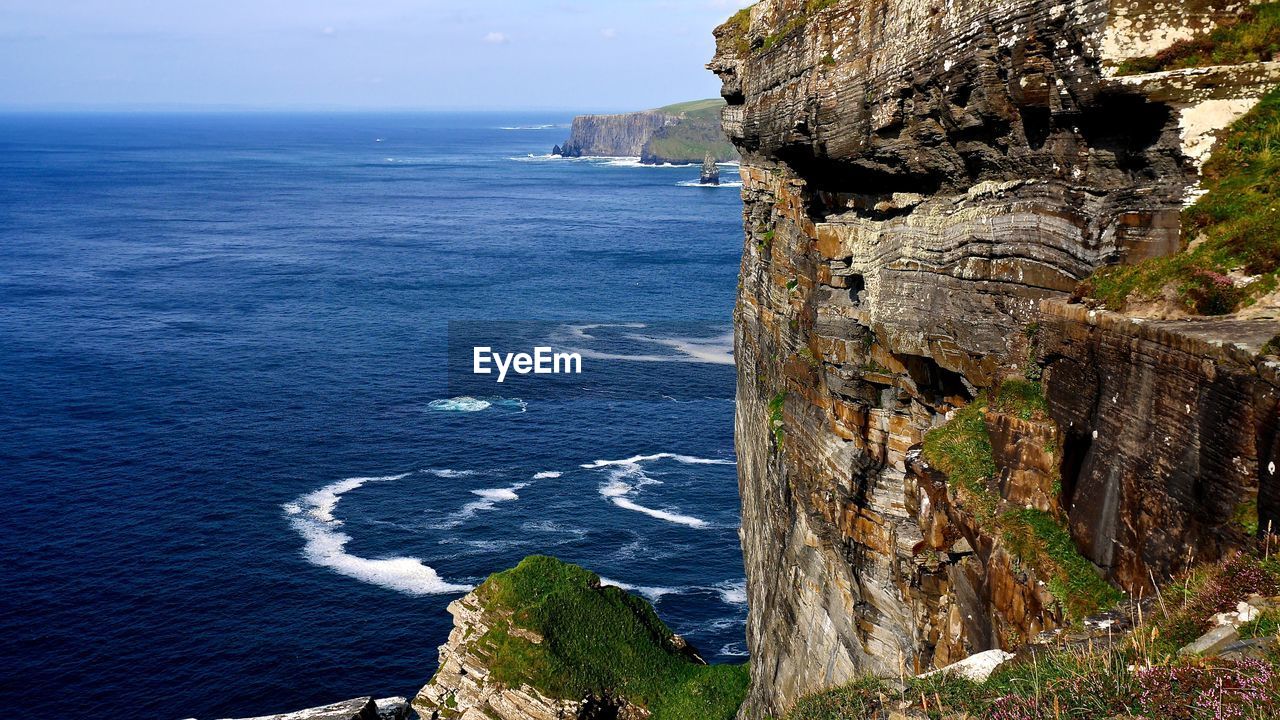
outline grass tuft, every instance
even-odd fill
[[[1006,379],[992,394],[991,406],[994,411],[1016,416],[1024,420],[1046,420],[1048,416],[1048,408],[1041,382],[1017,378]]]
[[[932,465],[947,475],[949,483],[954,483],[973,507],[974,515],[980,520],[994,517],[997,499],[988,487],[988,480],[997,475],[992,448],[984,417],[985,397],[980,395],[974,402],[955,411],[952,419],[945,424],[928,432],[923,439],[922,456]]]

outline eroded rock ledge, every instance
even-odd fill
[[[1136,0],[933,2],[928,0],[763,0],[717,30],[718,52],[710,66],[724,82],[724,127],[743,155],[745,243],[735,321],[739,379],[736,429],[750,613],[751,689],[743,717],[781,716],[800,696],[872,672],[890,676],[925,671],[986,649],[1013,649],[1026,638],[1067,623],[1083,602],[1070,575],[1086,572],[1133,594],[1185,565],[1190,547],[1198,560],[1214,560],[1278,517],[1275,475],[1280,411],[1276,361],[1259,356],[1264,339],[1280,332],[1280,313],[1202,323],[1144,323],[1066,303],[1075,286],[1099,266],[1167,255],[1181,248],[1180,214],[1216,135],[1280,80],[1274,61],[1114,78],[1115,66],[1211,27],[1242,5],[1211,0],[1175,5]],[[973,404],[990,469],[966,486],[922,457],[925,435]],[[1034,389],[1033,409],[989,404],[1010,379]],[[1071,557],[1045,552],[1059,532],[1070,534]]]

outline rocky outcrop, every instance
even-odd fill
[[[561,720],[584,717],[583,710],[587,703],[583,698],[568,699],[548,697],[527,684],[511,687],[490,679],[490,651],[481,641],[497,622],[505,622],[507,618],[494,618],[484,611],[481,599],[473,593],[449,603],[448,610],[455,620],[447,643],[440,648],[439,667],[435,675],[413,700],[413,708],[423,720],[439,720],[443,718],[480,718],[495,717],[504,720]],[[544,639],[535,633],[525,631],[528,641],[540,644]]]
[[[711,153],[707,153],[703,162],[699,180],[700,184],[709,185],[718,185],[720,176],[718,166],[715,159]]]
[[[737,151],[728,141],[720,125],[720,108],[725,104],[719,99],[682,103],[646,111],[609,115],[583,115],[573,118],[569,140],[553,148],[552,154],[568,157],[596,156],[615,157],[639,157],[644,164],[689,164],[701,162],[708,153],[720,161],[737,159]]]
[[[926,671],[987,649],[1007,649],[1072,619],[1074,601],[1060,583],[1063,572],[1093,572],[1124,591],[1137,592],[1185,562],[1186,546],[1207,561],[1248,540],[1238,516],[1254,503],[1262,526],[1278,517],[1274,468],[1280,411],[1275,359],[1259,358],[1260,339],[1280,332],[1280,315],[1262,313],[1250,326],[1205,323],[1159,326],[1067,304],[1079,281],[1101,265],[1166,255],[1181,248],[1180,213],[1217,134],[1280,80],[1280,64],[1267,62],[1116,77],[1115,67],[1229,17],[1240,4],[1211,0],[1178,6],[1135,0],[957,2],[942,7],[924,0],[763,0],[718,29],[713,69],[724,83],[723,127],[743,154],[744,246],[734,342],[739,375],[736,431],[750,615],[751,689],[743,717],[780,716],[801,696],[871,671],[893,676]],[[1031,383],[1045,396],[1034,414],[985,404],[978,423],[992,470],[966,485],[927,460],[920,449],[927,435],[1013,378]],[[1068,531],[1080,555],[1027,560],[1043,518]]]
[[[741,666],[708,666],[688,643],[670,631],[645,601],[616,587],[604,586],[597,575],[549,557],[531,556],[510,570],[495,574],[471,593],[448,605],[455,622],[447,643],[440,648],[439,670],[411,703],[422,720],[559,720],[613,718],[624,720],[679,716],[721,720],[732,718],[745,692],[746,672]]]

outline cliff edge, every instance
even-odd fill
[[[1280,81],[1280,65],[1269,54],[1216,59],[1209,66],[1150,66],[1141,62],[1247,15],[1241,3],[1206,0],[1171,5],[1138,0],[956,2],[942,5],[926,0],[762,0],[717,29],[717,55],[709,66],[723,81],[725,132],[742,153],[745,240],[735,321],[738,386],[736,432],[750,616],[751,689],[742,718],[782,717],[804,695],[872,673],[886,678],[918,673],[991,648],[1014,649],[1042,631],[1065,627],[1157,584],[1193,560],[1222,559],[1280,518],[1275,471],[1280,453],[1280,382],[1273,338],[1280,332],[1273,294],[1243,290],[1217,317],[1159,321],[1080,301],[1096,271],[1181,257],[1205,229],[1188,226],[1184,210],[1207,190],[1201,170],[1222,136]],[[1232,262],[1195,282],[1267,289],[1276,234],[1264,235],[1257,267]]]

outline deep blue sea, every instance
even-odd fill
[[[650,597],[663,618],[714,661],[742,661],[745,612],[732,435],[734,380],[728,338],[741,242],[741,207],[732,166],[721,188],[696,187],[697,167],[640,167],[626,160],[546,158],[544,153],[567,136],[568,114],[330,115],[104,115],[0,115],[0,483],[7,506],[0,518],[0,685],[7,714],[24,717],[65,711],[114,717],[201,718],[266,714],[364,695],[412,695],[432,674],[451,623],[444,607],[467,587],[533,553],[556,554]],[[448,331],[461,321],[504,321],[583,351],[583,383],[561,392],[536,378],[460,396],[447,359]]]

